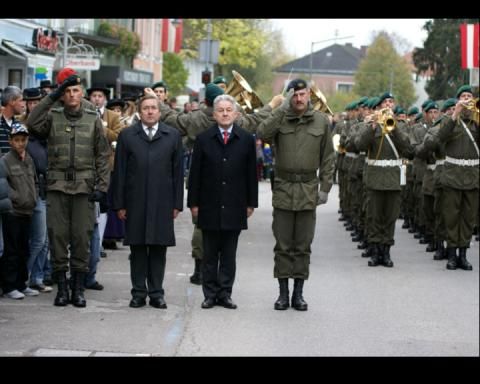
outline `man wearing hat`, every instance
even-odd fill
[[[438,132],[432,138],[445,145],[445,161],[441,178],[443,189],[442,213],[446,229],[446,235],[447,247],[446,251],[448,260],[446,268],[452,270],[459,268],[466,270],[473,270],[472,266],[468,261],[466,255],[469,246],[479,207],[479,156],[480,135],[478,125],[472,117],[472,111],[465,108],[466,103],[473,99],[473,91],[469,85],[464,85],[457,90],[456,96],[458,100],[455,106],[453,114],[449,117],[442,119]]]
[[[95,85],[88,89],[87,90],[87,94],[90,101],[95,107],[98,115],[101,118],[105,135],[111,147],[112,143],[117,141],[119,134],[123,127],[120,121],[120,116],[105,107],[110,95],[110,89],[100,85]],[[103,208],[98,219],[98,235],[100,243],[100,248],[102,248],[103,238],[107,222],[107,214]],[[113,173],[114,152],[112,151],[109,158],[110,170]],[[91,276],[90,281],[95,280]],[[106,256],[102,249],[104,256]]]
[[[394,242],[395,223],[399,215],[400,208],[401,176],[403,162],[402,157],[411,158],[413,151],[407,135],[402,127],[395,122],[394,130],[387,131],[377,120],[371,124],[365,125],[354,141],[359,151],[367,151],[367,165],[365,175],[366,185],[368,197],[367,216],[369,220],[367,234],[370,253],[372,255],[368,265],[373,267],[381,264],[387,267],[394,267],[390,255],[390,249]],[[388,108],[391,110],[394,106],[394,96],[386,91],[380,98],[380,109]]]
[[[43,96],[50,94],[56,87],[56,85],[53,85],[51,81],[49,80],[42,80],[40,83],[40,84],[39,88]]]
[[[334,161],[334,152],[328,116],[324,113],[314,110],[310,98],[310,89],[304,79],[294,79],[287,86],[287,96],[278,108],[257,127],[260,139],[275,145],[275,181],[273,189],[272,205],[274,209],[272,228],[276,243],[274,249],[274,277],[278,279],[280,294],[273,307],[278,310],[285,310],[290,306],[289,289],[289,278],[294,279],[294,287],[291,304],[296,310],[305,311],[309,308],[303,297],[304,282],[309,276],[309,268],[312,242],[314,238],[317,206],[326,203],[333,183]]]
[[[32,159],[26,150],[28,139],[28,132],[25,126],[19,122],[13,122],[9,134],[10,151],[1,158],[2,166],[6,171],[7,178],[10,188],[10,196],[13,208],[11,212],[2,214],[4,242],[4,253],[0,261],[0,268],[2,289],[6,297],[17,300],[22,299],[26,296],[37,296],[39,292],[30,288],[26,284],[28,277],[27,263],[29,254],[29,232],[31,219],[37,198],[35,166]]]
[[[58,291],[54,302],[55,306],[66,306],[70,301],[66,278],[66,273],[70,268],[72,280],[72,302],[74,306],[85,307],[84,286],[85,275],[88,271],[90,251],[89,246],[94,227],[94,202],[105,201],[109,180],[109,169],[108,160],[110,149],[103,131],[103,126],[95,111],[82,107],[83,91],[78,74],[72,74],[65,79],[56,90],[43,99],[32,112],[27,121],[31,131],[41,138],[48,139],[48,152],[47,223],[54,276],[58,286]],[[60,98],[64,102],[62,107],[52,107]],[[69,261],[69,244],[71,256]]]
[[[226,77],[221,76],[217,76],[212,82],[221,88],[225,91],[226,91],[227,87],[227,82],[225,78]]]

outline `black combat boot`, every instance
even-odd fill
[[[459,250],[459,257],[457,263],[458,268],[460,268],[464,270],[473,270],[473,269],[472,265],[468,262],[466,258],[466,254],[467,248],[465,247],[460,247]]]
[[[195,259],[195,263],[194,272],[190,277],[190,282],[193,284],[198,285],[202,285],[203,276],[202,271],[202,264],[200,259]]]
[[[72,272],[73,285],[72,292],[72,296],[71,300],[73,305],[76,307],[86,307],[86,300],[84,296],[84,287],[85,273],[81,272],[76,272]]]
[[[364,235],[362,230],[360,230],[356,233],[358,234],[354,237],[352,237],[352,242],[360,242],[364,241]],[[360,247],[359,249],[361,249]]]
[[[446,254],[445,250],[444,243],[443,241],[437,241],[437,248],[435,253],[433,257],[434,260],[442,260],[446,258]]]
[[[57,306],[64,306],[68,305],[69,301],[69,294],[66,277],[66,272],[62,271],[63,272],[58,272],[54,273],[54,279],[57,283],[57,294],[54,300],[54,305]]]
[[[403,226],[402,224],[402,229],[406,229],[410,228],[410,220],[408,216],[405,216]]]
[[[447,247],[446,250],[448,261],[446,267],[447,269],[452,270],[456,270],[457,268],[457,263],[456,248],[454,247]]]
[[[280,278],[278,279],[279,283],[279,286],[280,294],[277,300],[274,304],[274,309],[277,310],[286,310],[289,306],[289,295],[288,278]]]
[[[417,231],[414,235],[415,240],[416,239],[421,239],[419,240],[423,239],[424,235],[424,226],[419,226],[418,228],[417,226]]]
[[[390,268],[394,266],[394,264],[390,257],[390,245],[383,245],[383,259],[382,263],[385,267],[389,267]]]
[[[426,249],[426,252],[433,252],[437,250],[437,242],[435,242],[433,236],[430,235],[425,238],[428,239],[428,245]]]
[[[301,311],[306,311],[308,308],[308,304],[304,301],[303,296],[303,287],[304,281],[303,279],[295,278],[294,281],[294,289],[293,291],[291,304],[294,309]]]
[[[416,233],[417,231],[417,226],[413,220],[412,220],[410,224],[410,226],[408,230],[408,233]]]
[[[379,249],[377,249],[381,246],[378,244],[369,244],[370,254],[371,259],[368,262],[368,266],[374,267],[379,265]]]
[[[375,244],[373,244],[366,242],[367,246],[367,247],[363,253],[362,251],[361,257],[366,258],[371,257],[374,253],[375,248]]]

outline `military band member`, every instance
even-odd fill
[[[371,259],[368,263],[369,266],[376,266],[382,264],[387,267],[394,267],[390,255],[390,248],[394,243],[395,222],[399,215],[400,203],[402,157],[412,158],[413,151],[403,127],[395,126],[392,130],[387,129],[386,117],[383,124],[376,123],[364,126],[355,141],[357,148],[362,151],[367,151],[367,159],[366,184],[369,200],[367,209],[369,222],[368,229],[368,241],[372,254]],[[381,98],[381,109],[387,112],[394,107],[394,96],[386,91]]]
[[[468,262],[466,255],[478,211],[479,187],[479,149],[480,139],[478,123],[473,119],[473,111],[466,108],[473,98],[472,87],[465,85],[458,89],[456,96],[458,100],[453,113],[450,117],[442,119],[438,133],[432,138],[444,144],[446,153],[441,180],[443,187],[443,215],[446,228],[447,254],[448,260],[446,268],[452,270],[459,268],[466,270],[473,270],[472,265]]]

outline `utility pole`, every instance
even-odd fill
[[[64,24],[64,31],[63,54],[63,60],[62,67],[65,67],[67,62],[68,41],[68,35],[69,19],[65,19]]]

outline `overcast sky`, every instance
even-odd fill
[[[319,41],[331,39],[332,40],[320,43],[314,45],[314,52],[333,44],[336,31],[338,38],[350,36],[349,38],[337,40],[337,43],[342,44],[349,42],[358,48],[362,45],[369,45],[372,41],[372,32],[384,30],[390,33],[394,33],[403,38],[410,44],[410,50],[416,47],[423,47],[423,41],[427,38],[427,33],[422,27],[428,19],[270,19],[276,29],[282,30],[283,36],[287,51],[297,58],[310,54],[311,47],[311,43]]]

